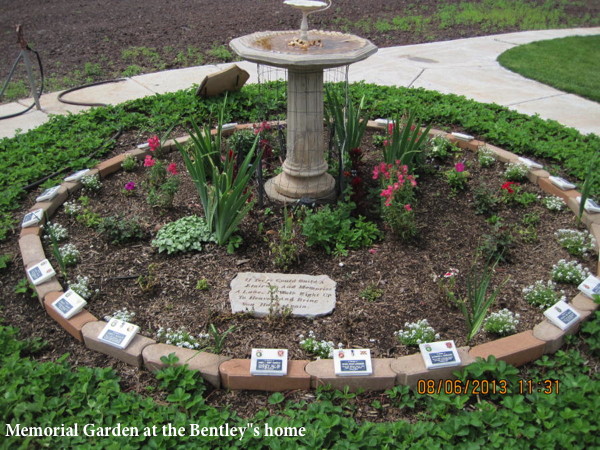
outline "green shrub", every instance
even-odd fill
[[[145,233],[144,229],[140,222],[136,219],[128,219],[121,216],[110,216],[102,219],[98,227],[98,231],[110,242],[113,244],[122,244],[144,238]]]

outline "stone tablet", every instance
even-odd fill
[[[419,344],[420,351],[427,369],[435,369],[456,366],[462,364],[453,340],[449,341],[443,341],[423,344]]]
[[[268,316],[270,308],[281,311],[290,310],[292,316],[313,318],[330,314],[335,307],[336,298],[335,293],[336,283],[326,275],[314,276],[298,274],[259,273],[247,272],[241,272],[231,281],[231,290],[229,296],[233,313],[242,312],[248,312],[258,317]]]

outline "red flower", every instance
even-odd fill
[[[359,176],[356,176],[352,178],[351,183],[352,186],[355,187],[359,186],[361,184],[362,180]]]
[[[151,167],[155,165],[156,163],[156,162],[151,155],[146,155],[144,162],[144,167]]]
[[[148,139],[148,143],[150,150],[150,151],[154,151],[160,147],[160,141],[158,137],[158,136],[155,135]]]
[[[168,164],[167,171],[173,175],[177,175],[178,173],[178,171],[175,163]]]
[[[509,181],[502,184],[501,189],[505,190],[510,194],[514,193],[514,191],[511,186],[514,185],[518,185],[518,183],[510,181]]]

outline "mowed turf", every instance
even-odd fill
[[[563,91],[573,93],[600,103],[600,35],[593,36],[576,36],[535,42],[513,48],[501,54],[498,58],[499,63],[503,66],[528,78],[533,79]]]

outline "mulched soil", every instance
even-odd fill
[[[465,345],[466,327],[458,309],[447,300],[436,279],[451,268],[459,269],[457,292],[464,293],[464,279],[475,257],[483,235],[491,231],[483,216],[474,213],[473,192],[478,185],[501,191],[503,164],[497,163],[491,168],[481,169],[472,152],[464,152],[456,157],[465,162],[472,176],[469,190],[453,195],[441,173],[453,165],[453,160],[428,162],[429,170],[420,175],[418,203],[415,208],[420,226],[419,238],[410,244],[398,241],[372,211],[366,209],[368,198],[362,201],[362,212],[376,222],[386,237],[374,245],[375,254],[367,249],[351,250],[347,256],[327,256],[323,250],[302,246],[298,263],[289,272],[316,275],[326,274],[337,282],[337,305],[332,315],[312,320],[299,318],[267,320],[231,312],[228,296],[230,282],[240,271],[277,272],[267,245],[281,228],[281,209],[275,204],[266,204],[276,213],[265,215],[264,210],[255,207],[241,226],[242,246],[234,255],[227,254],[224,248],[209,243],[203,251],[171,256],[158,253],[149,243],[159,227],[182,216],[202,213],[194,186],[185,173],[179,153],[168,154],[165,161],[175,162],[181,172],[182,184],[172,208],[163,210],[148,207],[144,187],[148,169],[139,166],[134,173],[119,172],[106,179],[100,192],[91,196],[91,208],[103,217],[119,215],[140,218],[147,232],[145,240],[124,245],[112,245],[96,232],[79,224],[60,209],[53,220],[69,228],[69,241],[82,251],[82,262],[68,272],[71,280],[78,274],[90,276],[99,293],[90,300],[88,309],[100,319],[123,307],[136,313],[134,322],[141,326],[141,333],[154,338],[159,327],[185,328],[194,335],[205,331],[211,322],[221,331],[235,325],[235,331],[229,335],[223,353],[237,358],[249,358],[251,348],[263,347],[288,348],[292,359],[310,359],[311,355],[299,347],[299,336],[313,330],[318,338],[342,343],[345,347],[371,347],[374,357],[395,357],[414,353],[415,349],[400,345],[391,333],[404,327],[404,323],[426,318],[443,339],[454,339],[458,345]],[[519,227],[525,212],[535,212],[541,219],[537,229],[538,240],[527,244],[514,232],[517,241],[510,253],[510,263],[498,265],[494,278],[495,285],[508,278],[492,311],[507,308],[521,315],[518,331],[530,329],[542,319],[541,311],[525,303],[520,290],[536,281],[549,279],[550,267],[561,258],[573,259],[555,242],[554,233],[558,228],[576,228],[574,217],[570,212],[554,213],[537,204],[527,209],[503,204],[496,213],[510,226]],[[121,374],[125,388],[140,392],[149,383],[154,383],[151,375],[86,349],[63,331],[41,309],[38,302],[27,295],[11,295],[13,287],[23,276],[20,260],[16,257],[8,274],[2,278],[4,292],[10,295],[2,303],[6,323],[21,328],[25,336],[43,338],[50,343],[39,359],[52,360],[69,351],[74,365],[112,366]],[[212,392],[209,398],[217,404],[231,404],[250,414],[264,403],[264,394]],[[370,173],[380,151],[372,146],[370,133],[364,141],[365,156],[360,175],[373,188]],[[126,135],[120,139],[114,154],[133,148],[139,141],[138,136]],[[373,302],[359,296],[369,285],[382,290],[383,296]],[[0,253],[18,253],[15,237],[0,245]],[[139,277],[153,275],[155,285],[151,290],[143,289],[137,281]],[[123,195],[123,185],[133,180],[138,187],[134,196]],[[210,283],[208,292],[195,289],[197,281],[204,278]],[[543,195],[535,185],[524,182],[523,191]],[[494,338],[481,331],[472,344],[478,344]],[[575,287],[561,286],[570,299],[576,292]],[[24,204],[23,212],[34,203],[35,193]],[[590,257],[585,263],[594,270],[593,261]],[[295,392],[294,398],[313,394]],[[48,245],[45,254],[52,255]],[[388,415],[379,420],[394,419]],[[256,399],[249,406],[248,398]]]
[[[41,55],[47,77],[58,79],[65,77],[77,80],[88,79],[92,81],[117,77],[130,65],[139,65],[147,71],[157,71],[157,64],[162,64],[161,71],[198,63],[184,57],[189,47],[199,48],[205,63],[224,62],[209,51],[214,47],[227,44],[234,38],[257,31],[298,29],[300,18],[299,13],[279,0],[262,0],[253,2],[246,0],[209,1],[181,0],[175,3],[153,0],[107,0],[99,2],[29,0],[20,2],[11,2],[10,8],[4,8],[0,21],[0,78],[6,76],[19,51],[14,32],[14,24],[23,24],[26,39]],[[380,47],[394,46],[446,40],[516,31],[515,26],[503,25],[491,29],[462,23],[441,29],[435,21],[421,30],[409,31],[379,31],[373,26],[361,26],[360,22],[372,25],[378,20],[415,15],[431,18],[439,5],[436,0],[379,2],[375,6],[369,1],[334,0],[332,8],[310,17],[311,27],[357,34],[367,38]],[[585,0],[564,6],[563,24],[576,17],[586,23],[600,13],[600,6],[596,0]],[[156,50],[159,58],[140,54],[132,59],[122,58],[122,51],[131,47],[142,47]],[[459,4],[463,0],[446,0],[444,4]],[[85,67],[86,63],[99,65],[99,67]]]

